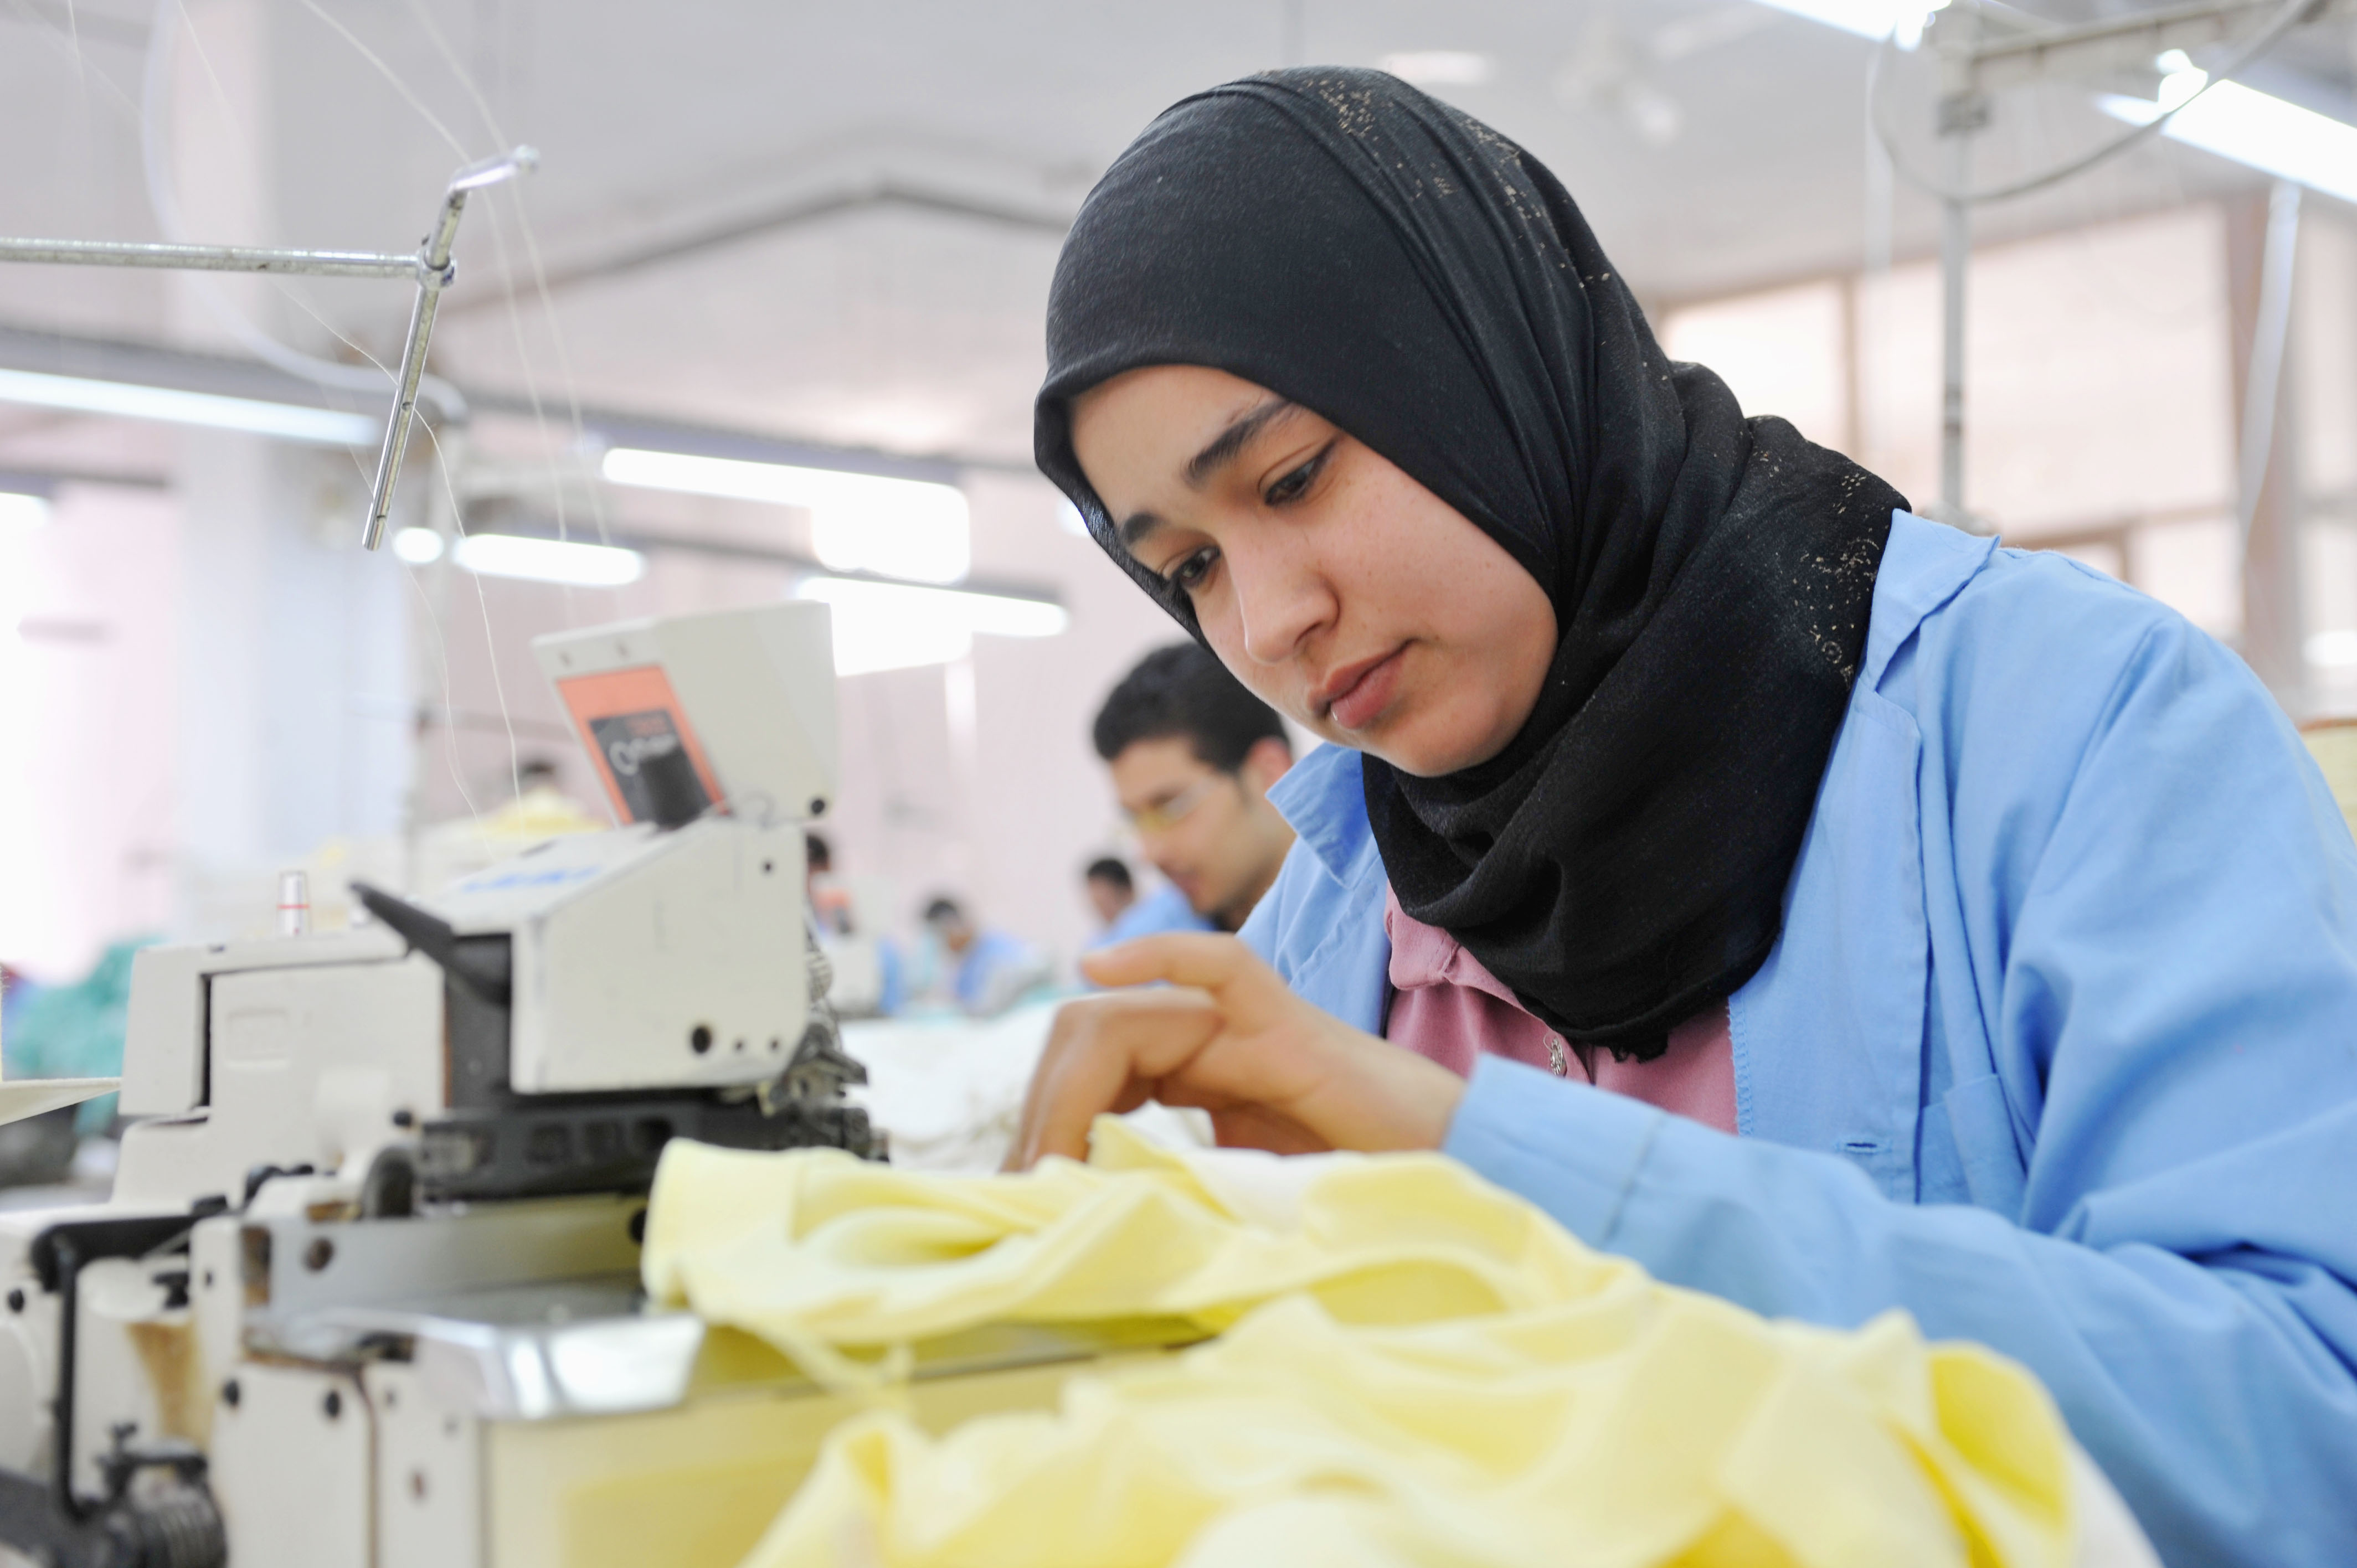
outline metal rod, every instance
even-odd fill
[[[381,548],[392,507],[395,486],[414,422],[415,407],[441,293],[452,280],[451,251],[469,191],[512,178],[536,166],[538,153],[529,146],[520,146],[511,153],[468,166],[452,176],[436,224],[414,263],[418,288],[404,344],[395,404],[387,426],[362,537],[364,550]]]
[[[1936,106],[1936,130],[1947,151],[1948,193],[1943,204],[1942,249],[1943,314],[1939,521],[1962,529],[1975,528],[1964,499],[1966,304],[1970,258],[1971,209],[1968,199],[1974,134],[1988,122],[1989,100],[1973,86],[1972,64],[1992,12],[1979,0],[1956,0],[1942,15],[1938,44],[1943,90]],[[2012,15],[2000,6],[1994,13],[2002,22]]]
[[[363,535],[364,547],[373,552],[382,542],[400,467],[407,447],[440,294],[452,281],[451,252],[468,194],[536,168],[538,153],[528,145],[468,165],[450,177],[434,229],[416,255],[398,256],[368,253],[167,243],[0,239],[0,262],[376,278],[414,277],[417,289],[398,376],[396,403],[387,424]]]
[[[34,239],[0,239],[0,262],[373,278],[410,278],[417,275],[417,256],[265,248]]]
[[[1964,373],[1966,301],[1970,245],[1970,209],[1964,201],[1952,199],[1943,204],[1942,255],[1943,290],[1943,377],[1941,448],[1941,521],[1963,527],[1967,515],[1964,500]],[[1966,143],[1958,137],[1959,154]]]

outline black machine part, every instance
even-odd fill
[[[129,1425],[113,1428],[112,1450],[100,1461],[107,1489],[103,1499],[82,1498],[72,1487],[79,1275],[85,1263],[105,1258],[140,1259],[184,1247],[195,1221],[227,1206],[214,1199],[185,1214],[69,1221],[50,1227],[36,1238],[29,1256],[40,1285],[59,1298],[59,1364],[52,1428],[53,1470],[48,1481],[0,1468],[0,1541],[50,1568],[219,1568],[227,1559],[222,1522],[205,1482],[205,1459],[192,1446],[176,1440],[134,1446]]]
[[[350,888],[371,913],[443,970],[451,982],[463,987],[481,1001],[504,1011],[511,1000],[512,958],[510,941],[505,936],[462,937],[447,923],[431,912],[365,883],[353,882]]]
[[[494,1199],[647,1188],[663,1144],[674,1136],[743,1150],[774,1150],[813,1145],[838,1147],[872,1159],[884,1152],[865,1111],[844,1101],[844,1085],[866,1081],[865,1069],[842,1052],[832,1012],[823,1000],[829,973],[813,937],[806,939],[813,1002],[806,1030],[777,1080],[745,1089],[524,1094],[511,1090],[509,1076],[512,990],[512,949],[505,935],[460,936],[441,918],[380,889],[356,882],[354,891],[371,913],[444,970],[449,1106],[440,1114],[419,1120],[408,1200]],[[407,1210],[398,1191],[404,1172],[371,1173],[370,1187],[387,1206],[374,1211],[389,1219]]]

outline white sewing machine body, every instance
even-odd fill
[[[112,1200],[91,1208],[0,1215],[0,1560],[136,1567],[554,1563],[571,1552],[549,1520],[581,1473],[579,1425],[635,1412],[679,1416],[711,1354],[697,1319],[641,1309],[635,1237],[656,1155],[673,1135],[754,1149],[823,1144],[876,1155],[864,1113],[844,1095],[865,1073],[841,1053],[823,999],[828,972],[806,929],[802,823],[834,794],[834,687],[824,606],[794,604],[544,639],[537,648],[628,825],[548,843],[426,897],[361,893],[378,922],[350,931],[144,950],[135,961],[122,1099],[128,1129]],[[606,1455],[608,1469],[662,1459],[637,1440]],[[772,1360],[754,1380],[801,1398],[810,1391]]]

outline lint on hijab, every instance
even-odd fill
[[[1538,161],[1481,123],[1378,71],[1301,68],[1250,78],[1188,98],[1161,115],[1117,160],[1084,204],[1058,263],[1048,309],[1048,376],[1035,407],[1036,456],[1108,553],[1180,623],[1200,635],[1186,596],[1128,555],[1072,452],[1069,411],[1073,397],[1125,371],[1163,363],[1230,371],[1318,413],[1397,466],[1507,549],[1551,597],[1560,638],[1538,705],[1501,756],[1454,775],[1416,779],[1369,756],[1361,768],[1369,820],[1394,891],[1408,915],[1450,932],[1545,1022],[1575,1039],[1641,1059],[1660,1054],[1670,1028],[1744,984],[1775,944],[1784,896],[1866,641],[1869,600],[1900,493],[1778,418],[1746,418],[1725,383],[1705,368],[1669,360],[1567,192]]]

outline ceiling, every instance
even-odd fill
[[[856,6],[748,0],[0,0],[0,136],[22,154],[0,168],[0,233],[157,238],[139,149],[143,99],[162,118],[185,239],[408,251],[453,166],[517,141],[542,150],[539,174],[469,210],[436,367],[470,387],[820,441],[1022,463],[1045,295],[1062,223],[1105,166],[1157,111],[1189,91],[1286,59],[1371,64],[1397,50],[1475,51],[1495,62],[1490,81],[1436,89],[1521,141],[1561,176],[1641,295],[1660,305],[1858,266],[1876,211],[1865,122],[1870,44],[1746,0],[874,0]],[[183,286],[156,276],[21,267],[0,278],[0,325],[150,341],[220,341]],[[1984,235],[2038,232],[2251,186],[2254,177],[2200,155],[2157,143],[2043,196],[1982,212]],[[347,358],[325,325],[382,358],[396,351],[408,302],[395,285],[307,284],[240,296],[278,334]],[[2004,102],[1984,154],[1993,174],[2037,166],[2103,133],[2081,97],[2047,94]],[[135,435],[93,441],[83,422],[12,413],[0,419],[0,467],[27,464],[58,443],[85,467],[139,448]],[[2270,83],[2330,110],[2348,102],[2348,41],[2339,33],[2297,39]],[[1898,254],[1929,251],[1937,210],[1903,184],[1886,211]],[[1902,70],[1889,112],[1911,135],[1929,106]],[[2040,14],[2065,20],[2126,7],[2041,0]],[[171,53],[145,91],[158,16],[171,27]]]

